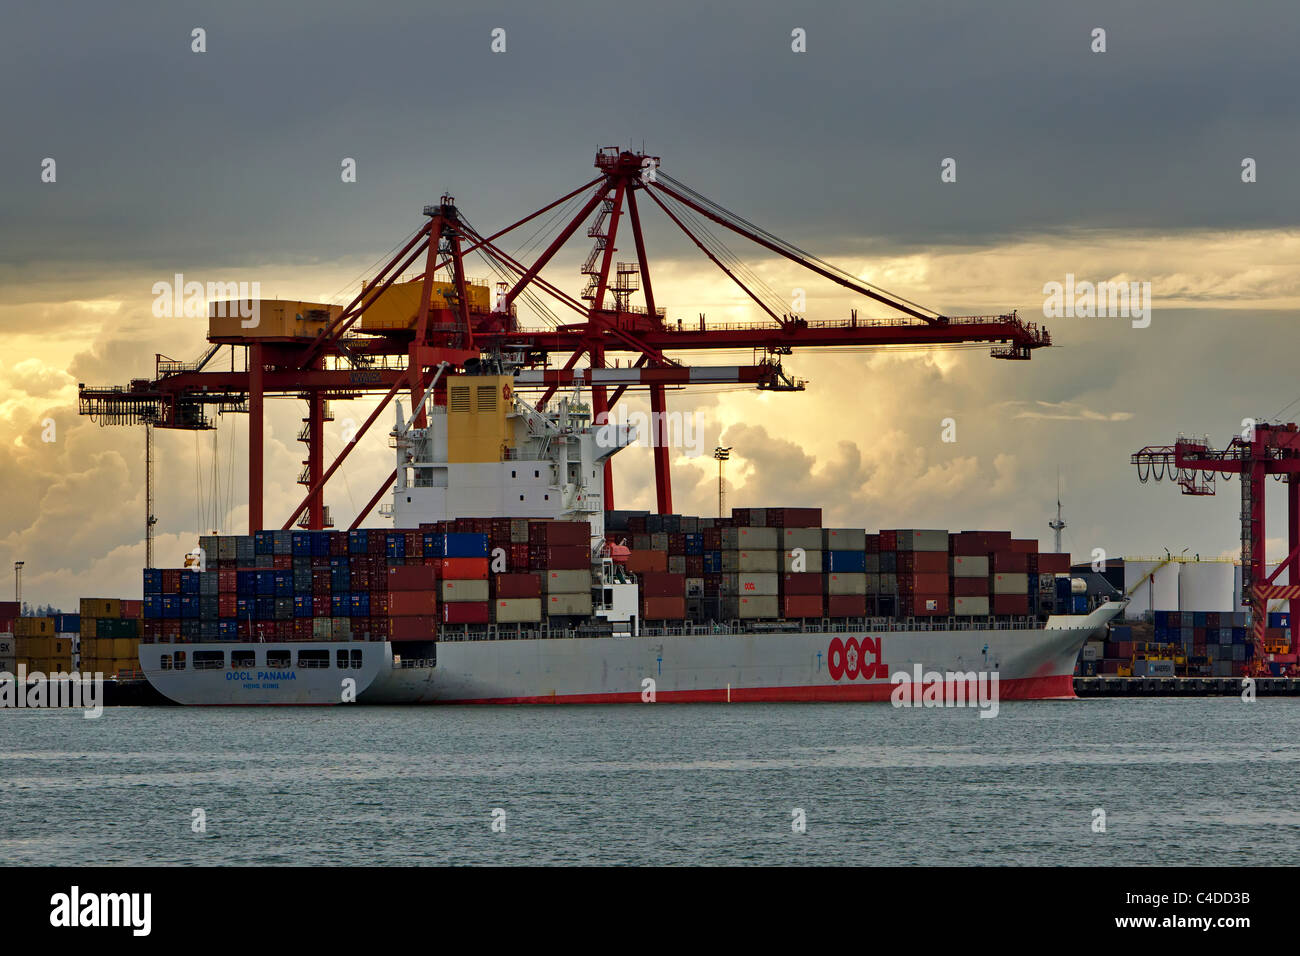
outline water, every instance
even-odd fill
[[[884,705],[701,705],[280,709],[114,708],[92,721],[75,712],[0,711],[0,858],[11,864],[910,864],[1300,864],[1300,815],[1292,799],[1300,757],[1300,700],[1227,698],[1008,703],[996,719],[978,719],[976,710],[903,710]],[[1092,832],[1093,808],[1105,809],[1107,833]],[[193,809],[206,812],[206,833],[191,832]],[[792,832],[793,809],[806,811],[806,833]],[[493,809],[505,810],[505,833],[492,833]]]

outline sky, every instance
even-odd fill
[[[1128,455],[1191,433],[1223,445],[1247,418],[1288,421],[1300,415],[1300,388],[1290,345],[1300,301],[1299,63],[1292,48],[1300,16],[1294,3],[878,3],[759,3],[626,5],[566,2],[473,5],[320,2],[307,7],[245,3],[32,4],[8,10],[0,50],[0,462],[0,569],[25,560],[24,600],[74,609],[78,596],[137,596],[144,555],[144,432],[99,425],[77,415],[77,383],[112,385],[152,374],[155,353],[190,360],[205,349],[204,320],[154,317],[152,284],[173,277],[259,281],[263,296],[344,303],[421,221],[422,206],[448,191],[477,229],[496,230],[591,179],[598,146],[645,146],[666,172],[761,226],[877,285],[950,316],[1009,312],[1049,326],[1055,343],[1026,362],[993,361],[985,349],[796,352],[785,365],[809,385],[797,395],[714,389],[672,393],[671,409],[698,414],[704,446],[730,445],[728,506],[821,505],[828,525],[1008,529],[1050,545],[1058,477],[1072,553],[1232,555],[1238,538],[1235,482],[1211,498],[1182,497],[1169,483],[1140,485]],[[246,530],[245,419],[228,415],[215,433],[157,432],[157,563],[176,566],[200,529]],[[762,314],[655,212],[645,213],[657,298],[673,320],[757,321]],[[1045,283],[1082,279],[1151,283],[1152,320],[1043,316]],[[805,289],[809,319],[892,313],[735,238],[727,244],[780,294]],[[299,497],[301,401],[284,400],[267,412],[267,518],[277,526]],[[343,527],[393,466],[382,432],[367,438],[325,493]],[[674,510],[716,513],[716,462],[674,454]],[[615,484],[618,507],[654,507],[650,450],[620,452]],[[544,273],[574,295],[588,241],[580,235]],[[1284,551],[1283,491],[1271,487],[1270,555]],[[336,409],[335,431],[370,411],[358,401]],[[690,356],[699,363],[750,362],[749,353]],[[343,160],[355,160],[356,182],[342,182]],[[505,52],[492,52],[493,30],[505,30]]]

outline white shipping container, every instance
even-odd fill
[[[960,555],[953,555],[950,560],[950,572],[952,577],[987,577],[989,573],[989,560],[987,555],[972,556]]]
[[[723,550],[722,555],[722,571],[727,572],[777,572],[780,567],[782,552],[775,550]]]
[[[686,589],[686,595],[689,597],[702,597],[704,593],[704,578],[700,577],[689,577],[685,579]]]
[[[552,570],[545,572],[542,579],[543,589],[548,592],[564,593],[571,594],[589,591],[592,585],[592,578],[590,569],[580,570]]]
[[[724,616],[739,619],[774,619],[779,617],[779,599],[775,596],[733,596],[724,598]]]
[[[542,614],[541,598],[514,598],[512,599],[497,599],[493,604],[496,623],[529,623],[540,622]]]
[[[811,573],[821,573],[823,569],[823,553],[819,550],[806,550],[802,556],[801,566],[797,571]],[[788,549],[784,554],[783,570],[788,573],[796,572],[794,552]]]
[[[1093,661],[1102,659],[1104,655],[1104,646],[1098,642],[1089,642],[1083,646],[1081,654],[1081,659],[1085,661]]]
[[[584,593],[547,593],[546,613],[553,616],[558,615],[591,616],[593,608],[592,594],[588,591]]]
[[[985,596],[954,596],[952,600],[952,613],[957,616],[968,616],[985,617],[989,616],[990,610],[989,598]]]
[[[441,583],[442,601],[451,602],[471,601],[484,602],[490,600],[489,589],[489,582],[485,580],[444,579]]]
[[[909,529],[898,531],[898,551],[933,551],[948,552],[948,530],[933,530]]]
[[[852,572],[836,573],[825,575],[825,582],[828,595],[861,595],[878,592],[868,590],[870,579],[875,579],[878,588],[879,575],[869,575],[865,573]]]
[[[822,530],[823,542],[822,546],[824,550],[849,551],[865,551],[866,545],[866,532],[862,529],[828,529]]]
[[[802,548],[808,551],[820,551],[823,546],[822,528],[785,528],[777,529],[782,531],[780,547],[788,551],[794,548]]]
[[[1028,573],[996,573],[991,576],[991,589],[993,594],[1028,594]]]
[[[331,618],[332,630],[332,638],[336,641],[346,641],[351,639],[351,623],[350,618],[343,617]]]
[[[774,572],[747,572],[743,573],[724,574],[720,581],[720,592],[729,595],[777,596],[779,592],[780,575]]]
[[[722,549],[727,550],[778,550],[781,546],[778,533],[780,529],[761,527],[722,528]]]

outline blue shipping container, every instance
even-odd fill
[[[865,552],[855,551],[829,551],[824,553],[827,559],[826,564],[826,571],[832,573],[864,573],[866,565],[865,561],[866,556]]]
[[[162,570],[146,568],[143,572],[143,594],[161,594],[162,590]]]

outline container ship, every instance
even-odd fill
[[[605,461],[637,438],[632,426],[596,423],[578,388],[545,411],[520,398],[511,374],[462,374],[450,378],[426,417],[405,419],[399,402],[391,437],[397,453],[391,529],[288,531],[202,537],[185,567],[145,570],[138,666],[164,697],[186,705],[330,705],[334,704],[865,701],[890,699],[895,673],[996,674],[1002,699],[1072,698],[1075,662],[1086,639],[1102,634],[1123,602],[1087,609],[1057,600],[1057,575],[1069,575],[1068,555],[1038,553],[1037,541],[1013,539],[1010,532],[828,528],[817,508],[737,508],[726,519],[604,511],[601,483]]]

